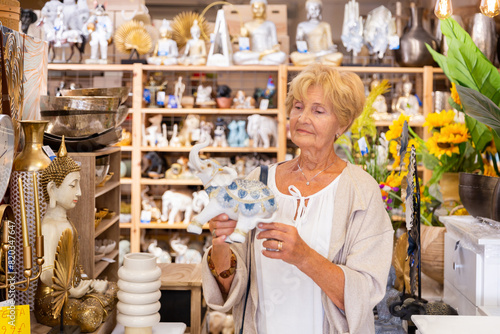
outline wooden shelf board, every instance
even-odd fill
[[[121,147],[117,146],[108,146],[108,147],[98,150],[90,152],[70,152],[70,155],[73,156],[78,157],[78,156],[82,157],[89,156],[95,156],[100,157],[98,156],[108,155],[116,152],[121,151]]]
[[[99,262],[95,263],[95,270],[94,278],[98,277],[111,263],[106,261],[100,260]],[[118,256],[119,252],[119,249],[115,249],[110,253],[105,255],[104,257],[112,259],[114,259]]]
[[[120,180],[120,184],[124,185],[128,185],[132,184],[132,178],[121,178]]]
[[[133,150],[131,145],[126,145],[128,146],[118,146],[116,147],[120,147],[123,152],[131,152]]]
[[[260,72],[278,72],[279,66],[254,65],[250,65],[242,66],[234,65],[229,67],[211,66],[184,66],[180,65],[170,66],[144,65],[141,67],[145,71],[159,71],[182,72],[239,72],[237,71],[245,72],[249,72],[253,71]]]
[[[119,226],[121,228],[132,228],[132,223],[120,223]]]
[[[398,67],[376,66],[340,66],[335,68],[339,71],[347,71],[361,73],[419,73],[423,73],[424,70],[423,67]],[[288,72],[295,72],[302,71],[306,66],[287,66]]]
[[[48,65],[48,70],[59,71],[133,71],[133,65],[113,64],[84,64],[64,63],[58,64],[52,63]]]
[[[181,222],[177,223],[170,224],[166,223],[140,223],[140,225],[139,225],[141,229],[186,229],[188,225]],[[208,229],[208,223],[203,226],[203,229]]]
[[[142,178],[141,181],[141,185],[187,185],[185,186],[192,185],[202,185],[202,184],[201,180],[197,179],[164,179],[166,178],[158,179],[152,179]]]
[[[279,148],[275,147],[265,148],[242,147],[208,147],[201,150],[201,152],[233,153],[277,153]],[[140,151],[147,152],[151,151],[162,152],[170,152],[189,153],[193,147],[156,147],[142,146]]]
[[[393,122],[393,120],[378,120],[380,121],[375,121],[375,126],[383,126],[387,127],[391,125]],[[418,121],[414,121],[410,120],[409,125],[409,126],[414,127],[423,127],[424,122]]]
[[[109,181],[102,187],[100,187],[96,186],[95,196],[96,198],[106,193],[112,189],[120,185],[120,181]]]
[[[207,108],[185,108],[179,109],[157,108],[142,108],[141,112],[145,114],[157,114],[180,115],[185,115],[189,114],[202,115],[200,114],[209,115],[251,115],[255,114],[268,115],[277,115],[279,111],[276,109],[269,109],[265,110],[255,109],[229,109]]]
[[[116,223],[119,219],[119,215],[117,212],[114,217],[110,219],[106,219],[102,220],[96,229],[95,233],[95,237],[97,237],[105,231],[111,226]]]

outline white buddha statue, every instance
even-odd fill
[[[178,50],[177,43],[172,39],[172,33],[169,22],[164,19],[162,25],[159,30],[160,38],[156,45],[152,56],[148,57],[147,61],[149,64],[160,65],[174,65],[178,63],[177,59],[178,55]]]
[[[416,96],[411,93],[413,84],[409,81],[405,80],[402,87],[402,95],[398,99],[396,103],[395,107],[397,114],[403,113],[404,115],[409,116],[413,119],[417,118],[419,119],[423,117],[419,112],[419,102]]]
[[[372,106],[375,110],[375,111],[372,116],[376,120],[386,120],[390,118],[390,116],[387,111],[388,111],[387,103],[385,98],[382,93],[376,97],[376,98],[372,105]],[[370,91],[373,91],[381,82],[379,79],[378,74],[373,74],[373,78],[371,82],[370,83]]]
[[[330,24],[321,20],[322,4],[322,0],[307,0],[305,5],[307,14],[308,21],[301,22],[297,27],[296,39],[298,51],[291,53],[290,57],[294,65],[308,65],[316,61],[329,65],[340,66],[343,59],[343,54],[337,51],[336,45],[332,41],[332,34]]]
[[[250,2],[253,15],[253,20],[245,23],[241,30],[241,36],[250,38],[250,50],[241,50],[234,53],[233,60],[236,65],[252,65],[256,64],[267,65],[277,65],[285,63],[288,57],[280,48],[277,38],[277,31],[274,23],[266,20],[266,12],[267,0],[252,0]]]
[[[190,30],[192,38],[188,40],[185,49],[184,55],[179,59],[179,63],[185,65],[206,65],[207,54],[205,42],[204,40],[200,39],[201,34],[201,30],[198,24],[198,20],[194,20],[193,24]]]

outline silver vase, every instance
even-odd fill
[[[469,32],[472,39],[476,45],[487,58],[493,63],[495,62],[497,37],[495,30],[495,22],[493,18],[487,17],[480,13],[475,13],[470,23],[470,27]]]
[[[423,8],[417,8],[414,3],[410,3],[410,8],[411,12],[410,25],[401,38],[400,43],[400,48],[396,54],[397,61],[400,66],[411,67],[419,67],[429,65],[433,65],[434,61],[431,55],[428,51],[425,45],[427,42],[433,49],[437,50],[437,43],[430,33],[425,30],[422,23]]]

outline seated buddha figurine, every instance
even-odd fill
[[[294,65],[308,65],[314,62],[320,62],[329,65],[340,66],[343,59],[343,54],[337,51],[336,46],[332,41],[332,34],[330,24],[321,20],[322,4],[322,0],[307,0],[305,5],[307,14],[308,21],[301,22],[297,27],[296,39],[298,51],[291,53],[290,57]],[[306,43],[306,48],[300,47],[302,42]]]
[[[413,85],[407,78],[403,78],[402,95],[398,97],[395,107],[395,110],[398,115],[402,113],[407,116],[410,116],[412,120],[422,120],[423,116],[419,112],[419,102],[416,96],[411,93]]]
[[[234,63],[238,65],[252,65],[256,64],[267,65],[276,65],[285,63],[287,60],[287,54],[280,50],[277,38],[277,31],[274,23],[266,20],[266,12],[267,0],[252,0],[250,1],[253,16],[253,20],[245,23],[241,31],[241,36],[250,38],[250,50],[241,50],[234,53],[233,58]]]
[[[161,65],[173,65],[177,64],[178,50],[177,43],[172,39],[172,33],[169,22],[164,19],[161,26],[159,30],[160,38],[157,43],[154,50],[153,55],[147,59],[148,64]]]
[[[78,233],[67,215],[67,211],[75,207],[78,199],[81,195],[80,184],[80,166],[74,160],[67,156],[65,145],[63,140],[57,156],[43,172],[41,182],[42,190],[49,206],[42,221],[42,233],[44,237],[44,258],[47,265],[43,267],[35,299],[35,315],[38,322],[44,325],[53,327],[59,325],[62,311],[65,325],[79,326],[82,332],[93,332],[98,328],[115,306],[117,289],[116,283],[100,280],[93,280],[85,279],[79,262],[79,246]],[[60,295],[67,292],[67,301]]]
[[[183,56],[178,59],[179,63],[183,65],[206,65],[207,54],[205,42],[203,39],[200,39],[201,34],[201,30],[198,24],[198,20],[194,20],[193,24],[190,30],[191,38],[187,42]]]

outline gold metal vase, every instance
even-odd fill
[[[26,218],[28,225],[28,229],[29,243],[32,247],[32,259],[36,259],[35,248],[36,233],[35,218],[34,189],[33,184],[33,172],[36,176],[38,185],[38,196],[40,204],[40,215],[42,220],[46,210],[46,205],[42,189],[40,183],[42,171],[52,162],[43,150],[43,141],[44,131],[48,123],[47,121],[19,121],[24,135],[24,145],[22,151],[14,158],[12,175],[10,183],[10,203],[14,212],[15,220],[15,235],[17,245],[22,245],[21,214],[18,178],[22,179],[25,201]],[[16,304],[30,304],[30,310],[34,310],[34,299],[37,286],[36,281],[35,284],[31,284],[28,290],[24,292],[17,292],[16,297]],[[22,247],[16,247],[16,256],[15,271],[17,272],[16,281],[21,281],[23,278],[23,251]],[[33,262],[33,269],[38,273],[38,266]]]

